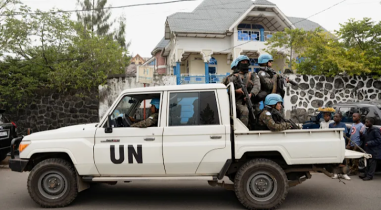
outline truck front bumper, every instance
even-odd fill
[[[9,168],[13,171],[19,172],[23,172],[26,166],[29,161],[30,160],[19,159],[18,157],[14,159],[9,159]]]
[[[20,159],[18,155],[18,146],[23,138],[24,137],[17,137],[12,140],[10,148],[11,155],[11,159],[9,159],[9,168],[13,171],[19,172],[23,172],[29,160],[25,159]]]

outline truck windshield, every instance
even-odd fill
[[[114,119],[120,115],[123,114],[127,114],[131,111],[130,108],[140,101],[134,98],[129,96],[125,96],[119,103],[115,110],[114,111],[112,117]]]

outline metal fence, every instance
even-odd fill
[[[181,85],[186,84],[205,84],[205,75],[194,75],[182,74],[180,79],[180,83]],[[223,79],[224,78],[228,75],[226,74],[210,74],[209,77],[209,83],[221,83]]]

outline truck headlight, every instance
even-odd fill
[[[31,143],[31,141],[21,141],[19,147],[19,153],[20,153],[28,147]]]

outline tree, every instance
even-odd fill
[[[30,14],[30,8],[24,7],[25,13],[20,17],[10,17],[5,20],[3,27],[3,33],[0,39],[7,39],[7,46],[3,49],[11,55],[3,56],[0,63],[0,105],[4,106],[8,106],[17,102],[21,105],[25,105],[24,98],[32,94],[37,90],[46,88],[61,91],[91,89],[96,88],[100,85],[106,83],[108,74],[119,74],[124,73],[127,62],[125,56],[127,52],[126,49],[121,47],[118,42],[106,36],[92,36],[92,32],[84,28],[81,24],[70,20],[70,15],[63,13],[43,13],[35,11],[42,14]]]
[[[77,17],[78,21],[82,23],[86,29],[91,30],[95,34],[99,36],[108,36],[112,38],[118,42],[122,48],[128,49],[130,43],[127,43],[125,37],[126,21],[124,17],[121,17],[117,20],[110,21],[111,13],[110,9],[105,8],[107,4],[107,0],[78,0],[79,5],[82,7],[82,10],[89,10],[87,11],[82,11],[77,13]],[[112,29],[115,22],[119,25]]]
[[[363,18],[365,19],[356,21],[353,19],[351,19],[347,22],[343,24],[340,24],[341,28],[336,33],[342,41],[346,49],[351,49],[358,52],[360,54],[365,58],[367,66],[373,75],[381,75],[381,59],[380,55],[381,49],[381,22],[375,23],[369,18]]]
[[[317,32],[315,33],[311,33],[308,39],[309,45],[304,51],[300,53],[301,60],[296,66],[298,73],[305,74],[315,75],[336,76],[337,74],[345,72],[350,75],[360,74],[365,73],[369,73],[370,71],[367,67],[363,56],[360,52],[353,49],[348,49],[344,47],[343,43],[341,43],[336,39],[332,38],[332,35],[324,32]]]
[[[285,49],[289,49],[289,53],[285,55],[290,57],[289,64],[298,70],[297,72],[303,74],[334,76],[340,73],[345,73],[351,75],[371,74],[372,75],[381,75],[381,67],[380,58],[377,54],[381,51],[380,42],[381,27],[380,24],[374,24],[367,20],[355,22],[353,20],[348,23],[341,25],[341,29],[337,33],[337,37],[328,32],[318,29],[311,31],[304,31],[300,29],[285,29],[285,31],[275,33],[272,38],[268,40],[268,46],[267,51],[276,57],[280,57],[277,52]],[[299,61],[294,60],[292,53],[298,54]]]
[[[22,3],[18,0],[0,0],[0,37],[2,37],[2,39],[0,39],[0,57],[2,54],[2,49],[6,47],[7,43],[7,41],[4,36],[5,30],[5,29],[2,25],[6,20],[8,18],[13,15],[13,14],[16,10],[14,9],[15,7],[20,5]]]
[[[266,51],[271,54],[276,58],[282,58],[289,57],[288,63],[291,70],[294,65],[295,65],[294,58],[293,54],[298,54],[305,50],[307,43],[307,37],[309,32],[305,31],[302,29],[291,29],[287,28],[283,31],[280,31],[275,33],[266,43],[267,47]],[[281,49],[283,50],[287,53],[281,55],[277,52]]]
[[[87,30],[89,30],[95,34],[102,36],[111,35],[110,30],[112,26],[113,23],[109,21],[111,16],[111,12],[109,9],[105,9],[106,3],[107,5],[107,0],[78,0],[78,2],[82,8],[83,10],[87,10],[89,11],[82,12],[78,12],[77,15],[78,21],[82,23]]]

